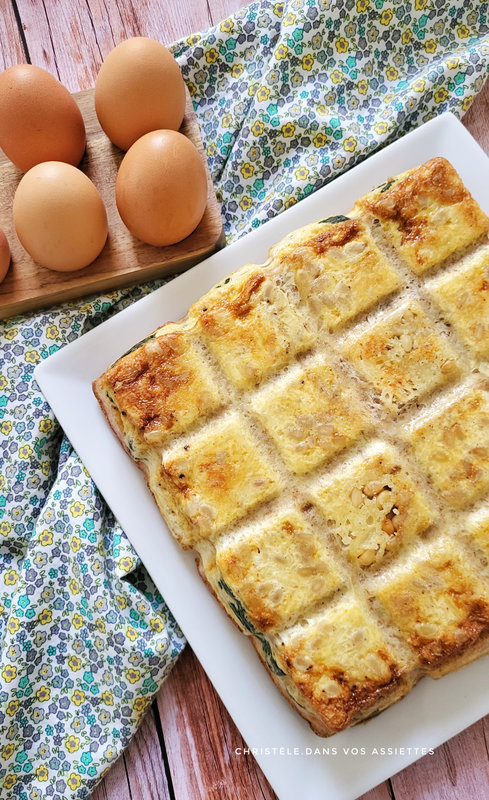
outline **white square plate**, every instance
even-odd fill
[[[489,160],[464,127],[450,114],[444,114],[379,152],[306,199],[125,310],[51,356],[37,367],[35,376],[58,419],[157,585],[222,699],[271,784],[281,800],[352,800],[437,746],[489,712],[488,662],[485,658],[437,682],[425,677],[406,698],[371,720],[326,740],[316,736],[275,688],[246,637],[238,631],[201,581],[191,554],[182,551],[170,535],[142,475],[122,449],[107,424],[92,393],[91,382],[129,348],[167,320],[183,317],[191,304],[223,277],[246,262],[264,262],[268,249],[290,231],[316,219],[347,212],[358,197],[387,178],[436,156],[449,158],[478,202],[489,214]]]

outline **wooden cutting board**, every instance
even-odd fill
[[[208,180],[208,202],[204,216],[196,230],[182,242],[166,247],[156,247],[140,242],[131,235],[119,216],[115,201],[115,183],[117,171],[124,154],[110,142],[99,125],[94,109],[94,89],[73,94],[82,112],[87,132],[87,149],[80,167],[96,185],[103,199],[108,214],[109,236],[104,249],[95,261],[85,269],[69,273],[59,273],[36,264],[24,250],[15,233],[12,216],[13,196],[23,174],[0,152],[0,228],[4,230],[9,242],[12,254],[12,263],[6,278],[0,285],[0,318],[56,304],[86,295],[137,284],[169,274],[183,271],[222,247],[224,243],[222,220],[206,162],[199,130],[189,95],[184,121],[180,130],[197,146],[206,165]]]

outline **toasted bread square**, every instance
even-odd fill
[[[196,538],[212,538],[225,527],[230,525],[259,504],[276,496],[282,488],[282,481],[259,447],[244,418],[234,411],[227,418],[214,421],[202,432],[165,454],[162,464],[163,474],[170,488],[177,508],[196,529]]]
[[[452,273],[445,274],[429,283],[427,288],[437,304],[454,327],[458,335],[473,351],[478,356],[485,359],[489,358],[489,250],[485,250],[472,257],[468,263],[464,264]]]
[[[489,489],[489,405],[487,393],[479,388],[467,392],[418,422],[414,423],[410,438],[416,457],[431,479],[434,485],[448,504],[454,508],[464,508]]]
[[[104,374],[100,388],[119,417],[121,426],[125,431],[127,439],[131,439],[136,450],[144,450],[147,445],[158,445],[164,443],[170,434],[175,434],[187,430],[196,420],[205,418],[222,406],[223,402],[219,389],[211,370],[195,347],[193,332],[183,327],[174,326],[168,331],[157,331],[141,346],[121,358]]]
[[[375,592],[377,598],[389,613],[393,621],[426,668],[442,671],[444,665],[476,644],[480,637],[486,637],[489,632],[489,595],[473,570],[466,565],[466,560],[450,540],[442,538],[385,578],[385,582]]]
[[[346,448],[356,440],[368,423],[355,389],[331,365],[325,358],[319,358],[287,374],[283,380],[267,388],[253,399],[252,408],[258,415],[263,425],[274,441],[284,460],[293,472],[299,474],[308,472]]]
[[[413,272],[419,275],[442,262],[457,251],[468,246],[489,231],[489,220],[465,187],[453,166],[444,158],[436,157],[418,167],[391,179],[357,202],[356,208],[364,211],[379,221],[386,236],[406,262]]]
[[[409,301],[396,308],[359,335],[354,334],[347,338],[341,349],[361,375],[375,387],[385,405],[393,416],[409,402],[424,395],[456,378],[460,372],[456,356],[446,337],[439,332],[430,318],[417,301]]]
[[[279,652],[290,670],[293,680],[313,708],[321,717],[332,733],[343,729],[357,716],[366,716],[369,708],[374,708],[394,693],[398,696],[407,664],[394,655],[377,622],[359,598],[348,592],[340,601],[309,621],[305,627],[296,626],[291,633],[284,635]]]
[[[287,363],[293,355],[308,349],[314,344],[314,336],[294,301],[294,295],[284,284],[280,275],[267,268],[250,267],[246,270],[235,273],[208,293],[205,298],[192,306],[189,313],[196,321],[208,346],[229,380],[240,389],[246,390],[255,387],[266,377]]]
[[[332,217],[336,222],[324,221],[307,226],[291,234],[272,250],[272,255],[284,269],[292,271],[302,299],[308,302],[313,313],[317,315],[325,327],[332,331],[402,286],[400,278],[376,245],[369,231],[361,220],[342,217]]]
[[[399,453],[391,446],[381,442],[373,442],[364,451],[323,480],[312,490],[312,498],[327,521],[328,530],[337,536],[351,561],[362,569],[380,565],[386,556],[392,554],[427,529],[432,521],[434,514],[426,499],[413,482]]]
[[[222,577],[244,606],[248,617],[258,630],[271,630],[291,621],[300,613],[322,599],[329,596],[341,586],[343,582],[322,540],[313,531],[302,515],[292,509],[262,523],[258,527],[245,530],[237,537],[217,543],[216,563]]]

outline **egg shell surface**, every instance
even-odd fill
[[[179,132],[168,130],[162,130],[149,133],[137,140],[126,154],[120,166],[116,181],[116,202],[122,220],[134,236],[150,245],[163,246],[174,244],[184,239],[196,228],[203,216],[207,201],[207,176],[201,156],[192,142]]]
[[[0,228],[0,282],[2,282],[6,276],[10,265],[11,257],[9,243],[4,233]]]
[[[82,159],[86,144],[86,132],[81,112],[71,94],[56,78],[44,69],[28,64],[21,64],[9,68],[0,74],[0,146],[8,158],[20,169],[25,172],[38,163],[51,160],[62,161],[76,166]]]
[[[155,40],[145,37],[134,37],[121,43],[110,52],[103,63],[96,79],[95,92],[95,109],[101,126],[111,141],[123,150],[127,150],[135,141],[148,132],[160,129],[178,130],[183,120],[186,102],[185,84],[178,64],[169,50]]]
[[[14,197],[13,210],[14,224],[19,239],[24,248],[37,263],[56,271],[74,271],[87,266],[98,256],[104,246],[108,231],[106,211],[98,190],[86,175],[73,166],[60,162],[51,161],[37,165],[24,175],[18,186]]]

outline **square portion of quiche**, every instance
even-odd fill
[[[390,413],[394,415],[408,403],[455,379],[459,373],[457,358],[445,335],[438,330],[434,323],[418,302],[408,301],[387,313],[377,322],[370,326],[359,335],[353,334],[344,343],[342,349],[345,356],[350,360],[361,375],[372,384]]]
[[[376,244],[364,223],[359,219],[337,216],[315,223],[292,233],[271,251],[273,256],[284,270],[292,271],[303,301],[307,301],[313,313],[318,316],[324,327],[332,331],[401,287],[400,277]]]
[[[134,351],[119,359],[104,375],[100,383],[100,390],[105,395],[127,436],[126,442],[136,455],[142,454],[148,445],[161,445],[172,435],[187,430],[199,419],[204,419],[217,410],[224,402],[214,375],[197,348],[193,331],[183,326],[168,326],[157,331]]]
[[[474,354],[486,360],[489,356],[489,250],[485,249],[474,256],[466,263],[457,269],[441,276],[429,283],[427,288],[436,303],[453,326],[456,332],[467,346],[471,348]]]
[[[336,536],[352,562],[360,568],[382,565],[384,558],[398,550],[400,546],[407,544],[428,528],[433,519],[434,514],[426,499],[414,483],[399,453],[392,446],[376,441],[345,465],[342,465],[315,486],[311,495],[313,500],[326,520],[328,530]]]
[[[434,485],[448,505],[454,508],[461,508],[465,507],[489,490],[489,405],[487,392],[480,389],[467,390],[462,396],[456,396],[450,401],[413,424],[410,439],[417,459],[430,477]]]
[[[216,563],[221,576],[243,605],[250,620],[257,629],[267,631],[281,626],[323,599],[333,594],[344,582],[325,545],[323,537],[319,537],[300,513],[292,509],[265,520],[255,527],[249,528],[234,537],[227,537],[216,546]]]
[[[361,404],[353,383],[339,373],[326,359],[320,357],[288,373],[280,382],[274,384],[255,396],[252,402],[252,408],[258,415],[264,427],[270,435],[289,468],[297,474],[305,474],[352,444],[368,424],[368,418]]]
[[[282,488],[282,480],[260,447],[244,418],[235,412],[225,418],[214,421],[203,431],[181,443],[162,458],[162,474],[173,497],[175,506],[195,528],[195,538],[211,538],[261,503],[276,496]]]
[[[383,704],[389,704],[389,697],[394,695],[398,699],[410,686],[403,687],[403,675],[409,663],[393,651],[383,634],[376,619],[369,611],[361,599],[352,593],[348,593],[336,603],[313,617],[303,626],[296,626],[290,633],[279,636],[277,649],[289,669],[294,682],[310,705],[318,714],[332,734],[343,729],[356,717],[367,716],[369,711]]]
[[[254,388],[266,377],[284,366],[294,355],[310,348],[315,341],[312,329],[299,309],[297,290],[287,285],[278,271],[251,266],[235,273],[209,292],[204,299],[193,305],[189,312],[190,317],[195,320],[204,340],[227,377],[238,389],[245,390]]]
[[[424,164],[387,181],[375,190],[360,199],[356,205],[356,210],[367,212],[370,218],[379,221],[388,241],[392,244],[414,273],[419,275],[442,262],[457,251],[466,247],[480,238],[489,231],[489,220],[467,190],[454,168],[446,159],[438,157],[430,160]]]
[[[448,538],[442,538],[389,574],[375,591],[376,597],[389,613],[392,622],[401,632],[412,649],[416,652],[421,664],[429,670],[433,669],[441,673],[448,662],[477,644],[480,638],[485,638],[489,632],[489,595],[473,568],[468,565],[463,555]]]

